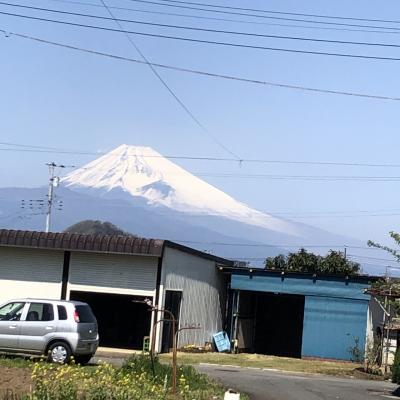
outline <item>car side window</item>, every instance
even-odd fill
[[[0,308],[0,320],[7,321],[19,321],[21,317],[25,303],[23,302],[12,302],[14,303],[9,303]]]
[[[54,316],[53,305],[48,303],[31,303],[26,317],[26,321],[50,321],[54,320]]]
[[[58,319],[61,320],[67,320],[67,312],[65,307],[61,305],[59,305],[57,306],[58,312]]]

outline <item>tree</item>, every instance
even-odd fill
[[[336,251],[331,250],[326,256],[322,258],[321,264],[321,268],[322,272],[329,273],[342,274],[351,275],[355,275],[359,274],[360,268],[360,264],[350,261],[345,258],[343,253]]]
[[[321,263],[321,257],[312,253],[308,253],[303,247],[298,253],[289,253],[287,260],[287,271],[297,271],[314,273],[318,271]]]
[[[368,242],[368,246],[378,248],[386,251],[396,258],[396,261],[400,262],[400,255],[399,250],[393,249],[387,246],[382,245],[374,242],[370,240]],[[391,237],[395,242],[399,247],[400,245],[400,234],[393,231],[389,232],[389,233]]]
[[[397,348],[394,359],[392,367],[392,382],[395,383],[400,383],[400,348]]]
[[[109,222],[104,222],[97,220],[85,220],[77,223],[71,226],[63,231],[67,233],[90,234],[113,235],[130,236],[134,236],[124,231],[113,224]]]
[[[276,270],[284,270],[286,265],[286,257],[282,254],[275,257],[268,257],[265,261],[265,269]]]
[[[358,275],[360,270],[360,264],[347,260],[342,252],[335,251],[331,250],[326,256],[322,256],[311,253],[302,248],[296,253],[290,253],[286,256],[282,254],[275,257],[268,257],[265,261],[265,269],[270,270],[279,270],[291,272],[302,272],[322,274]]]

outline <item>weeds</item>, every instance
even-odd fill
[[[172,399],[187,400],[201,400],[222,399],[224,390],[218,385],[199,373],[189,366],[180,366],[178,370],[178,396],[173,398],[170,392],[172,370],[170,366],[162,364],[155,358],[154,363],[154,376],[153,367],[150,358],[144,355],[137,355],[128,359],[121,369],[106,363],[101,363],[97,368],[89,368],[78,365],[55,365],[42,361],[34,362],[32,370],[32,392],[21,396],[10,393],[4,394],[2,400],[150,400],[168,400]]]

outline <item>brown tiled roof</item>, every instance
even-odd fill
[[[58,233],[0,229],[0,246],[11,246],[50,249],[88,251],[112,253],[131,254],[150,255],[160,257],[163,251],[164,241],[156,239],[147,239],[131,236],[103,235],[94,235],[67,233]]]
[[[146,255],[162,257],[164,247],[169,247],[226,265],[233,265],[232,261],[212,255],[168,240],[154,239],[147,239],[134,236],[102,235],[94,235],[67,233],[59,233],[0,229],[0,246],[26,247],[31,248],[63,250],[80,251],[88,251],[104,253],[114,253],[136,255]]]

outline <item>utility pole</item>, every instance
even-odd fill
[[[45,232],[49,232],[50,231],[51,219],[51,215],[54,198],[54,187],[56,187],[57,186],[59,181],[59,177],[55,176],[55,169],[58,168],[65,168],[65,166],[63,165],[58,165],[53,162],[45,164],[49,167],[49,173],[50,175],[47,199],[47,204],[46,221]]]

